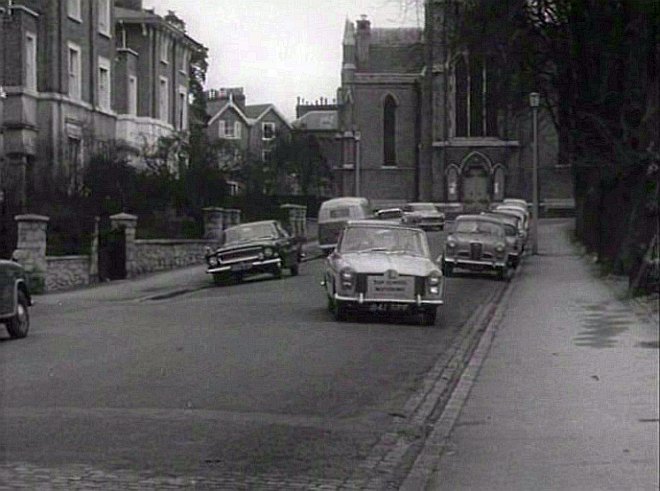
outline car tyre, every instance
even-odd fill
[[[297,276],[299,273],[299,262],[295,261],[291,266],[290,269],[291,276]]]
[[[271,271],[275,279],[280,279],[282,278],[282,268],[281,264],[277,264],[273,266]]]
[[[227,284],[229,279],[229,277],[228,276],[221,273],[213,273],[213,281],[214,285],[219,286],[223,286]]]
[[[24,293],[20,291],[18,292],[17,307],[17,314],[6,323],[6,328],[11,338],[17,339],[26,337],[28,333],[30,325],[29,311],[28,310],[29,303]]]
[[[435,325],[436,320],[437,316],[437,307],[432,307],[428,308],[425,308],[421,310],[419,314],[420,320],[420,324],[426,326],[431,326]]]
[[[342,301],[334,299],[332,302],[332,312],[334,317],[336,321],[341,322],[346,321],[348,317],[348,309],[346,303]]]
[[[505,266],[499,269],[498,272],[498,279],[502,281],[509,281],[511,278],[511,270],[508,265],[505,265]]]
[[[454,265],[450,264],[443,259],[442,262],[442,269],[443,275],[447,277],[451,277],[453,275],[453,271]]]

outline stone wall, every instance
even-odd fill
[[[45,287],[47,291],[61,290],[76,287],[89,285],[91,281],[90,274],[90,256],[84,255],[80,256],[46,256],[47,268]]]
[[[174,240],[154,239],[152,240],[136,240],[133,272],[138,275],[153,272],[166,270],[198,264],[203,264],[205,260],[205,248],[217,246],[217,241],[211,240]]]

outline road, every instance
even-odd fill
[[[446,300],[434,327],[420,327],[412,319],[384,317],[357,318],[338,324],[327,311],[320,279],[324,261],[315,260],[302,264],[300,276],[274,280],[263,277],[224,287],[214,287],[200,266],[135,281],[125,281],[72,292],[39,296],[32,312],[31,333],[25,340],[0,342],[0,452],[0,486],[20,483],[34,485],[47,482],[71,488],[88,484],[148,488],[204,486],[233,488],[358,487],[373,478],[378,452],[387,451],[389,436],[405,431],[413,441],[425,433],[423,417],[401,428],[400,421],[424,388],[430,372],[464,330],[471,315],[504,284],[486,276],[448,278]],[[395,483],[410,462],[409,453],[392,463],[390,481]],[[432,249],[437,255],[444,240],[444,233],[429,233]]]

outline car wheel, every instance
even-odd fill
[[[299,273],[299,264],[297,261],[293,264],[291,265],[290,270],[291,276],[297,276]]]
[[[23,338],[27,336],[30,326],[30,322],[28,308],[28,300],[23,292],[18,291],[17,311],[16,315],[7,322],[6,327],[11,338]]]
[[[447,263],[443,258],[442,263],[442,269],[443,275],[447,277],[451,277],[453,273],[453,271],[454,265]]]
[[[420,325],[431,326],[435,325],[437,314],[437,307],[428,307],[422,309],[419,313]]]
[[[347,305],[342,301],[334,299],[332,303],[333,303],[332,312],[334,317],[336,321],[341,322],[346,321],[348,317],[347,312]]]
[[[214,285],[218,286],[222,286],[227,284],[229,279],[230,278],[226,275],[219,273],[213,273],[213,281]]]
[[[276,279],[281,279],[282,277],[282,268],[281,264],[277,264],[273,266],[271,271],[273,275]]]
[[[498,272],[498,279],[502,281],[509,281],[511,276],[510,273],[510,269],[507,264],[505,266],[499,269]]]

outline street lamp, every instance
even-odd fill
[[[532,174],[533,194],[532,201],[533,199],[532,218],[533,233],[532,254],[538,256],[538,231],[539,209],[538,169],[539,158],[538,153],[538,110],[540,102],[540,94],[536,92],[529,93],[529,104],[532,109],[533,129],[533,170]]]

